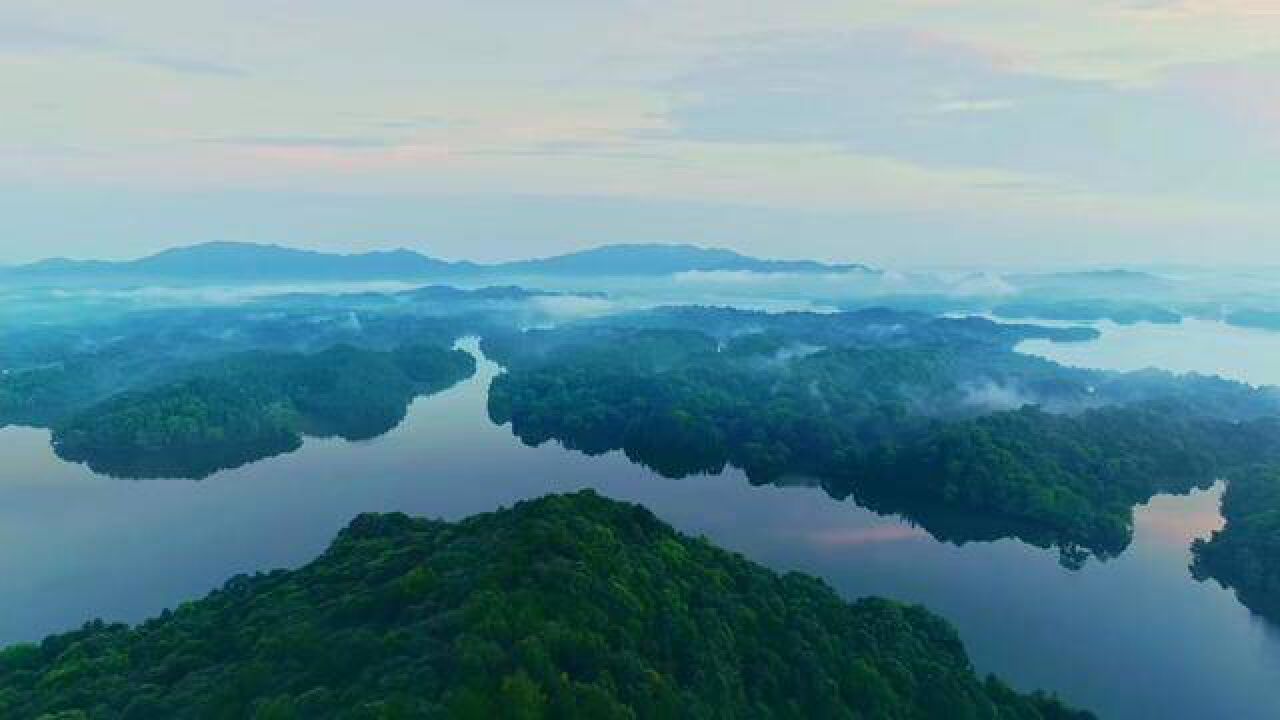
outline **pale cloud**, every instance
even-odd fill
[[[244,136],[201,138],[200,142],[233,146],[277,148],[298,148],[358,149],[377,148],[385,148],[401,144],[391,138],[366,136]]]
[[[941,102],[934,106],[933,111],[939,113],[959,113],[990,112],[1008,109],[1015,105],[1015,101],[1008,99],[954,99]]]
[[[1238,17],[1259,18],[1269,18],[1280,17],[1280,6],[1271,0],[1149,0],[1145,2],[1134,2],[1130,8],[1137,12],[1170,18]]]
[[[209,75],[225,77],[236,77],[248,74],[244,69],[223,63],[175,53],[158,52],[147,49],[147,45],[132,46],[93,32],[61,28],[0,15],[0,57],[8,56],[10,61],[71,55],[87,56],[99,62],[117,62],[157,68],[183,75]]]
[[[1225,64],[1167,68],[1156,81],[1138,88],[1094,80],[1067,79],[1025,69],[1015,58],[914,31],[896,29],[748,39],[690,72],[677,85],[682,94],[670,117],[680,137],[708,142],[829,143],[863,155],[882,155],[925,166],[985,168],[1056,178],[1064,190],[1122,193],[1188,193],[1208,196],[1270,193],[1276,191],[1274,145],[1279,72],[1270,67]]]
[[[712,208],[674,212],[698,239],[747,244],[760,253],[804,254],[860,261],[881,247],[845,239],[834,228],[850,222],[848,237],[901,231],[903,256],[926,256],[929,242],[965,243],[951,254],[1001,259],[1057,250],[1041,237],[1078,230],[1084,250],[1105,257],[1125,235],[1190,256],[1211,232],[1230,233],[1240,253],[1266,254],[1277,147],[1280,24],[1261,2],[1089,0],[904,0],[895,3],[746,0],[545,3],[379,0],[365,2],[269,0],[122,0],[106,5],[10,0],[0,12],[0,85],[6,88],[6,111],[0,118],[0,186],[25,187],[53,198],[87,193],[174,194],[293,193],[431,199],[536,196],[567,200],[522,208],[545,224],[542,207],[622,207],[617,228],[592,220],[590,236],[538,234],[544,251],[618,239],[680,239],[677,225],[628,208]],[[20,224],[29,235],[70,236],[64,223],[30,216]],[[86,235],[110,225],[111,202],[82,215]],[[733,220],[731,214],[764,218],[758,231]],[[236,209],[231,203],[209,211],[210,224]],[[513,211],[506,231],[521,238],[521,217]],[[503,257],[525,253],[513,245],[484,253]],[[812,227],[812,237],[794,237],[786,227]]]
[[[104,45],[103,39],[70,31],[30,24],[13,20],[0,20],[0,52],[11,53],[59,51],[99,48]]]
[[[140,64],[159,68],[182,74],[195,75],[207,75],[223,77],[242,77],[250,74],[246,69],[221,63],[189,58],[156,54],[144,54],[130,58]]]

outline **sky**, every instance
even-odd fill
[[[1280,264],[1280,1],[1260,0],[916,0],[837,2],[734,0],[485,0],[188,0],[5,0],[0,6],[0,264],[50,257],[131,258],[171,246],[218,240],[272,242],[341,252],[404,246],[441,257],[489,261],[551,254],[612,242],[695,242],[761,255],[898,265],[1096,265],[1129,263]]]

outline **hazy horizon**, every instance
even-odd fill
[[[1277,261],[1271,203],[1280,146],[1280,105],[1273,91],[1280,71],[1280,8],[1254,0],[1051,0],[1044,2],[913,0],[900,3],[665,3],[605,7],[583,2],[478,7],[464,3],[381,0],[363,4],[215,1],[176,5],[148,0],[54,9],[38,0],[13,0],[0,9],[0,76],[8,91],[0,144],[1,264],[56,256],[120,259],[205,241],[251,241],[347,252],[402,246],[442,257],[488,261],[549,255],[620,242],[695,243],[761,256],[867,263],[879,266],[1174,263],[1242,265]]]
[[[803,254],[769,253],[756,254],[726,245],[691,242],[642,241],[589,244],[557,252],[526,255],[488,256],[447,255],[434,252],[429,245],[393,244],[344,247],[337,245],[244,240],[178,243],[143,252],[121,253],[113,255],[43,255],[16,262],[0,262],[0,268],[16,268],[48,261],[127,263],[171,251],[216,244],[273,247],[342,256],[349,256],[407,251],[426,257],[452,263],[472,263],[483,266],[513,262],[548,259],[611,247],[642,246],[690,247],[714,250],[729,250],[754,259],[788,261],[814,261],[835,266],[844,265],[861,266],[877,271],[931,272],[1050,273],[1056,272],[1125,270],[1154,273],[1188,271],[1249,271],[1268,272],[1280,269],[1280,259],[1274,264],[1213,264],[1148,261],[1144,262],[1040,262],[1030,261],[1019,263],[914,263],[884,264],[868,263],[855,258],[817,258]]]

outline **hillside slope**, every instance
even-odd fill
[[[1089,718],[1043,696],[1018,695],[995,679],[978,680],[952,627],[923,609],[872,598],[846,604],[821,582],[801,575],[781,576],[702,541],[681,536],[641,507],[615,502],[589,492],[539,499],[456,523],[421,520],[398,514],[358,516],[319,559],[297,570],[233,579],[212,594],[135,628],[94,622],[75,632],[0,652],[0,717],[28,718],[63,711],[68,718],[433,718]]]

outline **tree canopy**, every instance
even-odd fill
[[[953,628],[924,609],[879,599],[845,602],[819,580],[798,574],[779,575],[703,541],[678,534],[643,508],[584,493],[551,496],[455,523],[370,514],[357,517],[321,557],[297,570],[236,577],[214,593],[135,627],[92,622],[77,631],[0,651],[0,714],[7,717],[178,718],[946,718],[1072,720],[1092,717],[1043,694],[1020,695],[995,678],[978,679]]]
[[[257,352],[240,354],[184,369],[187,379],[111,397],[77,414],[53,429],[54,448],[63,459],[87,463],[95,471],[130,477],[176,476],[197,477],[299,447],[302,434],[339,436],[349,440],[369,439],[392,429],[403,419],[407,406],[416,395],[437,392],[475,373],[475,359],[465,351],[427,345],[404,346],[388,353],[340,345],[315,354]]]
[[[1280,414],[1275,392],[1223,380],[1150,371],[1120,374],[1069,368],[1012,351],[1000,333],[978,342],[979,325],[939,343],[938,329],[890,331],[841,327],[848,316],[827,321],[751,317],[755,327],[743,333],[716,326],[714,312],[704,332],[685,327],[599,325],[526,333],[524,345],[507,337],[485,341],[510,367],[491,384],[490,417],[533,445],[553,439],[590,455],[620,449],[632,459],[672,478],[739,467],[756,483],[775,482],[790,475],[814,476],[835,497],[855,496],[863,505],[912,518],[941,538],[958,542],[1008,536],[1062,550],[1064,562],[1075,566],[1091,555],[1110,557],[1126,548],[1132,535],[1132,508],[1159,493],[1181,493],[1209,484],[1221,471],[1280,455],[1280,429],[1269,416]],[[830,346],[813,344],[822,338],[849,342]],[[954,523],[958,512],[980,522]]]

